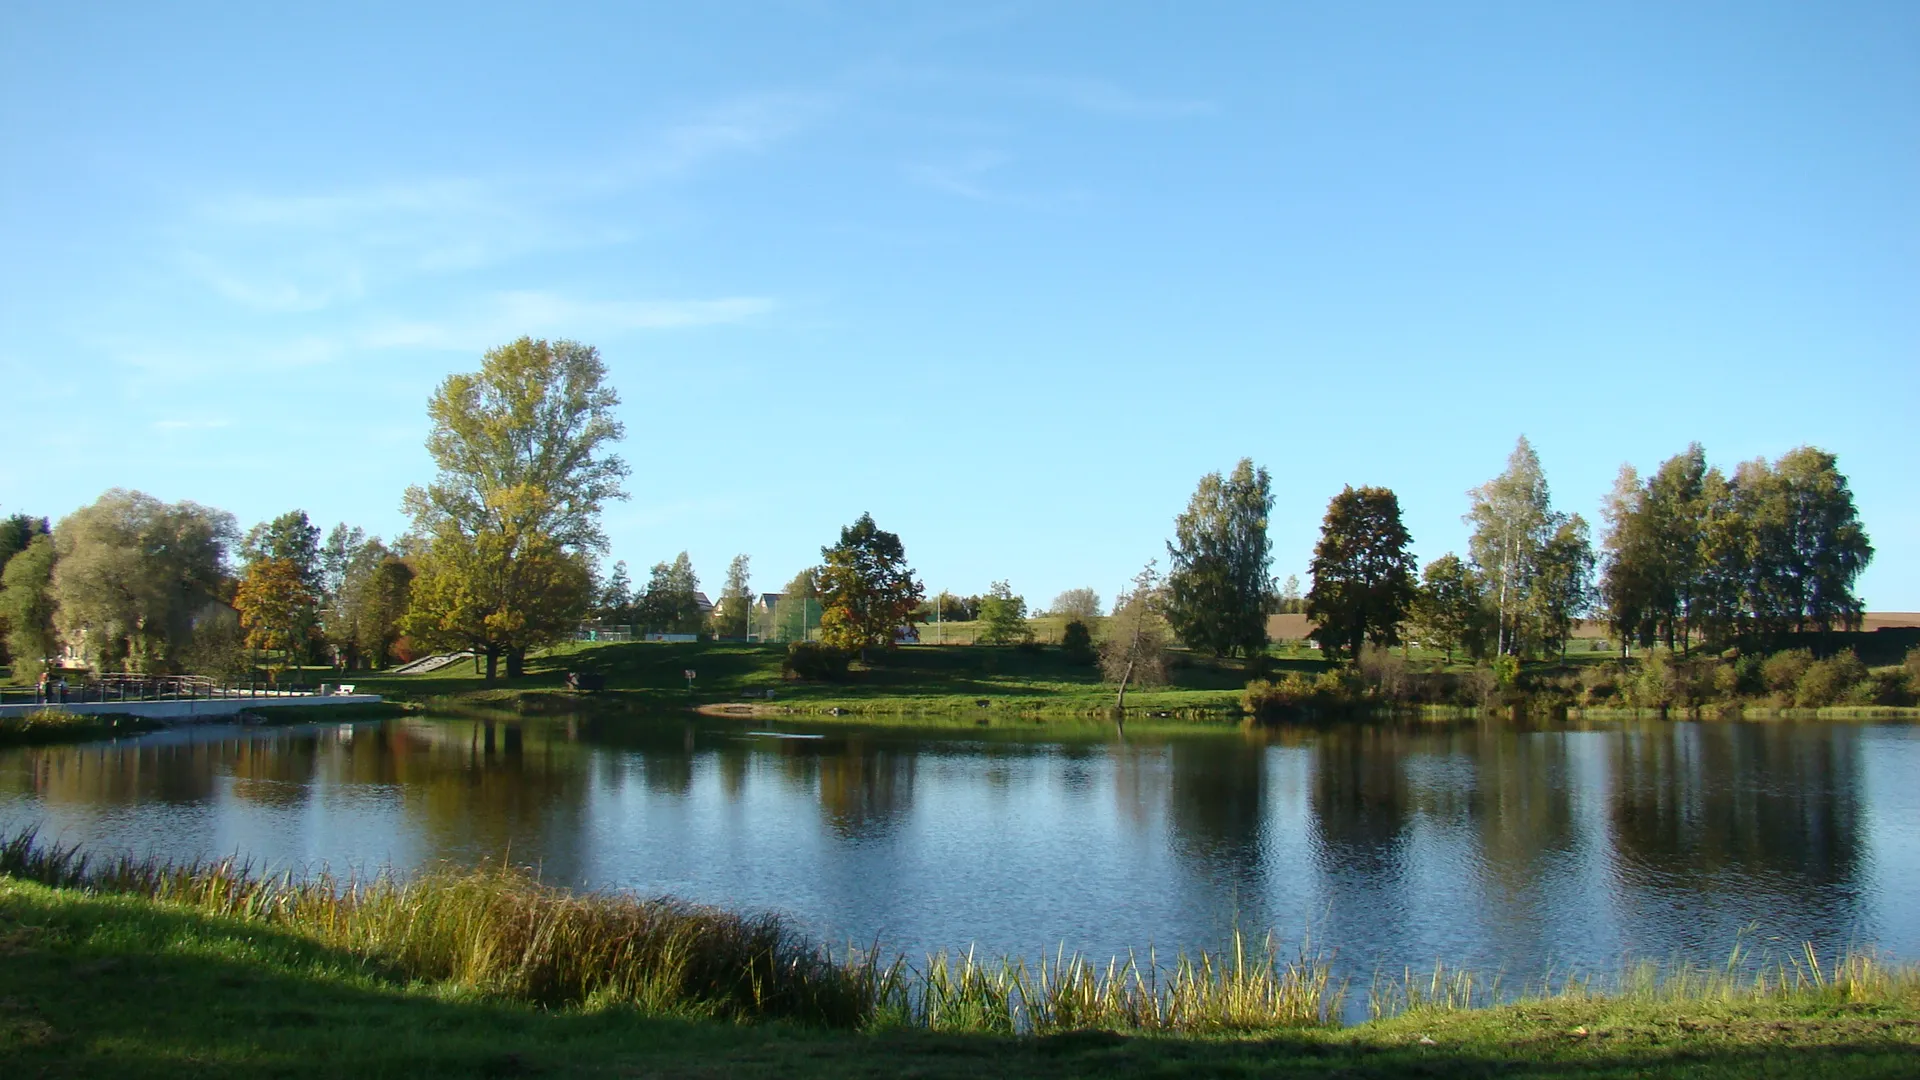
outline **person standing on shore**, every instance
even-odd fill
[[[48,699],[49,679],[48,673],[44,669],[39,675],[37,687],[36,704],[46,704]]]

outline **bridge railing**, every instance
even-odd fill
[[[106,673],[77,679],[71,677],[53,680],[46,686],[0,687],[0,705],[37,704],[100,704],[104,703],[307,696],[317,693],[318,688],[310,684],[249,681],[226,682],[204,676],[152,675]]]

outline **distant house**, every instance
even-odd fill
[[[714,604],[703,591],[696,591],[694,595],[696,605],[702,617],[710,616],[714,608]]]

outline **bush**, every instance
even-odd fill
[[[1580,687],[1579,700],[1582,705],[1595,706],[1607,704],[1616,698],[1619,692],[1619,669],[1613,664],[1596,664],[1585,666],[1579,676]]]
[[[1725,668],[1733,673],[1731,694],[1756,695],[1764,693],[1767,689],[1764,673],[1765,657],[1756,653],[1742,653],[1734,655]]]
[[[1355,665],[1359,678],[1367,690],[1380,699],[1390,701],[1404,701],[1410,696],[1412,685],[1405,660],[1393,651],[1373,645],[1363,647]]]
[[[1911,676],[1902,668],[1885,668],[1872,671],[1849,692],[1849,698],[1853,703],[1888,706],[1906,706],[1912,704],[1919,695],[1915,693]]]
[[[1793,691],[1793,704],[1802,708],[1815,708],[1838,704],[1847,701],[1853,689],[1867,677],[1867,670],[1853,650],[1846,650],[1829,659],[1813,662],[1805,670]]]
[[[1810,650],[1802,648],[1777,652],[1763,662],[1761,673],[1762,682],[1767,690],[1791,699],[1802,678],[1814,661]]]
[[[1243,690],[1241,698],[1242,712],[1257,717],[1269,717],[1301,706],[1310,696],[1310,686],[1288,685],[1301,682],[1296,675],[1290,674],[1277,683],[1264,679],[1256,679],[1249,682]]]
[[[1905,655],[1904,666],[1910,693],[1920,697],[1920,646],[1915,646]]]
[[[1716,686],[1715,662],[1682,659],[1666,648],[1653,648],[1643,654],[1638,671],[1624,682],[1622,689],[1629,705],[1636,708],[1692,708],[1708,698]]]
[[[1096,655],[1090,630],[1084,621],[1076,618],[1069,621],[1064,627],[1061,644],[1061,650],[1066,661],[1076,666],[1087,666],[1094,662]]]
[[[1714,666],[1712,670],[1712,688],[1716,696],[1721,699],[1732,699],[1738,696],[1741,690],[1740,681],[1740,671],[1737,663],[1723,663]]]
[[[1327,671],[1312,679],[1298,672],[1290,672],[1276,681],[1257,679],[1248,683],[1242,693],[1242,710],[1256,717],[1271,717],[1312,707],[1348,705],[1358,701],[1361,695],[1357,685],[1339,672]]]
[[[1498,704],[1501,697],[1500,679],[1491,666],[1485,663],[1479,663],[1462,676],[1459,685],[1459,692],[1464,704],[1486,707]]]
[[[782,669],[788,676],[808,680],[839,680],[846,676],[852,654],[844,650],[816,642],[794,642],[789,645]]]

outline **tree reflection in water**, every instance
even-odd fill
[[[697,899],[789,911],[805,924],[864,940],[877,932],[902,949],[980,941],[1014,949],[1217,946],[1225,927],[1313,934],[1363,976],[1373,963],[1426,965],[1436,957],[1532,978],[1549,962],[1611,970],[1621,953],[1720,957],[1749,922],[1780,939],[1920,950],[1919,849],[1874,826],[1873,802],[1902,796],[1863,785],[1869,755],[1886,776],[1920,776],[1920,740],[1913,729],[1819,724],[1374,724],[1164,733],[1026,728],[925,732],[833,726],[808,739],[755,736],[743,724],[672,717],[543,720],[506,716],[280,729],[200,729],[108,744],[0,752],[0,826],[38,821],[58,840],[187,859],[244,852],[271,866],[466,863],[508,855],[558,883],[682,892]]]

